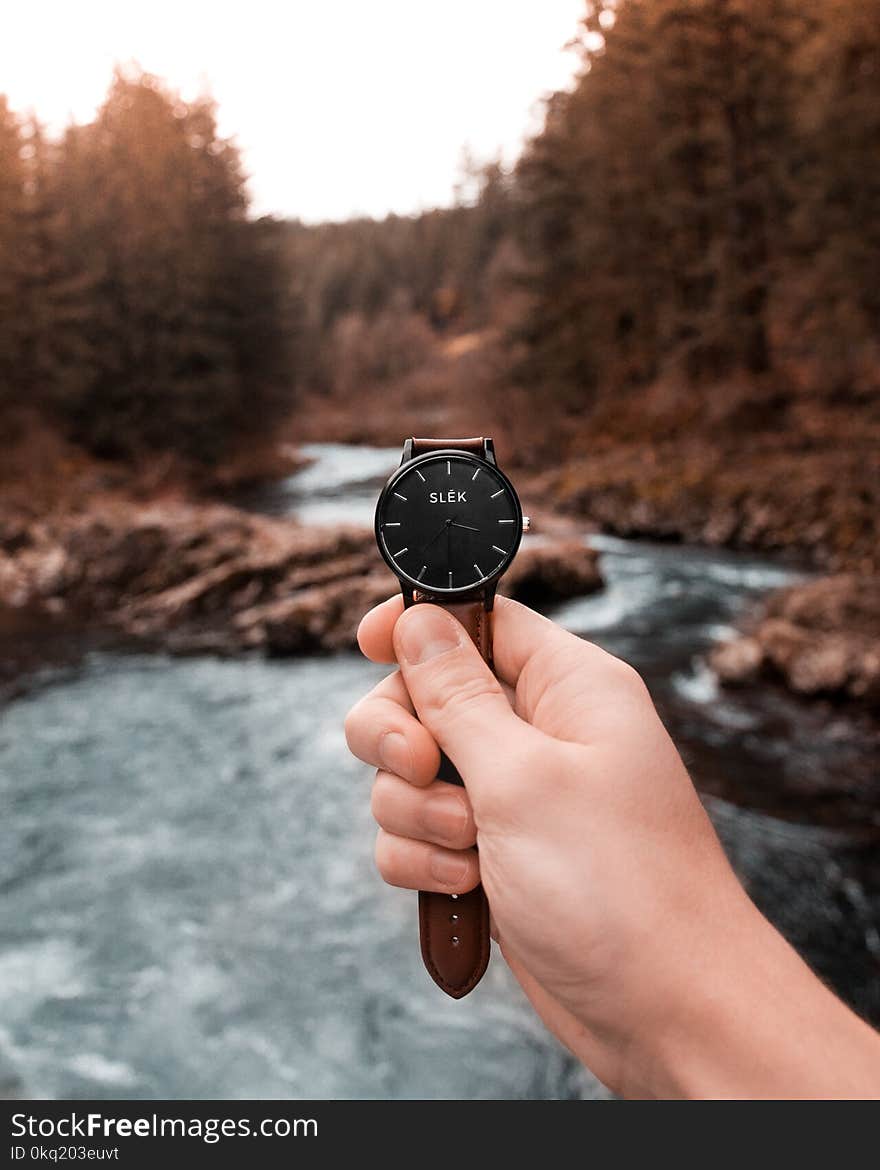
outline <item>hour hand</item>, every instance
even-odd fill
[[[464,529],[471,531],[477,532],[480,530],[476,527],[470,526],[471,525],[462,524],[456,521],[453,521],[451,526],[454,527]]]

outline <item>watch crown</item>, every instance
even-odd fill
[[[526,533],[530,531],[531,522],[529,516],[524,515],[522,519],[522,532]]]

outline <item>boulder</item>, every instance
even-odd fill
[[[880,711],[880,575],[841,574],[804,583],[776,594],[767,605],[765,614],[753,630],[714,649],[710,661],[723,684],[744,685],[763,677],[780,681],[796,694],[806,697],[822,696],[856,701]]]
[[[755,682],[759,676],[764,658],[763,648],[756,638],[745,636],[724,643],[715,648],[712,655],[712,666],[721,680],[729,686],[743,686]]]
[[[146,504],[116,498],[93,504],[87,512],[60,515],[31,527],[28,541],[18,541],[0,557],[0,606],[40,606],[49,614],[62,608],[174,650],[211,650],[229,653],[258,646],[279,652],[335,648],[353,643],[358,607],[378,595],[377,558],[371,532],[352,527],[313,528],[220,505],[168,500]],[[385,597],[394,589],[392,577],[379,573]]]
[[[599,553],[580,539],[570,538],[522,546],[508,573],[502,580],[499,591],[518,600],[531,607],[540,610],[574,597],[593,593],[605,585],[599,566]]]

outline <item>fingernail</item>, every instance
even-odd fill
[[[430,865],[431,874],[434,879],[442,884],[449,886],[457,886],[464,880],[469,865],[466,857],[447,852],[435,851],[432,855]]]
[[[383,767],[390,772],[405,778],[411,778],[413,767],[413,759],[411,750],[405,736],[401,732],[391,731],[383,734],[380,739],[379,746],[379,754]]]
[[[417,606],[410,611],[401,623],[399,637],[400,649],[407,662],[413,665],[422,663],[436,656],[455,648],[460,644],[457,624],[453,618],[435,607],[425,607]]]
[[[432,837],[453,841],[459,837],[467,822],[467,812],[462,800],[454,795],[443,795],[431,799],[426,806],[424,812],[425,827]]]

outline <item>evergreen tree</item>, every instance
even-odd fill
[[[526,347],[518,373],[527,384],[540,385],[569,405],[586,404],[674,365],[694,379],[712,379],[737,369],[760,375],[771,367],[771,291],[789,252],[789,222],[802,150],[794,128],[797,85],[795,50],[807,35],[811,20],[790,0],[623,0],[589,5],[583,27],[582,70],[574,91],[553,96],[542,133],[529,145],[518,171],[520,203],[519,240],[530,263],[526,274],[533,307],[516,336]]]
[[[77,313],[55,315],[48,344],[63,358],[49,392],[57,410],[69,421],[75,435],[105,455],[129,455],[145,448],[170,449],[198,459],[214,459],[243,432],[268,428],[282,405],[280,392],[284,378],[283,277],[269,225],[248,223],[243,175],[236,149],[217,135],[213,104],[203,99],[185,106],[149,75],[130,78],[118,72],[94,123],[67,131],[45,198],[47,205],[62,209],[58,264],[79,290]]]
[[[805,354],[821,361],[821,382],[832,389],[876,385],[880,340],[880,54],[880,0],[830,0],[823,8],[823,18],[802,45],[798,60],[801,83],[798,130],[803,145],[799,199],[793,215],[796,249],[784,309],[802,361]]]
[[[19,244],[25,217],[26,177],[25,142],[21,122],[10,109],[4,96],[0,95],[0,408],[19,403],[22,399],[20,378],[25,352],[25,338],[27,327],[21,297],[23,270]]]

